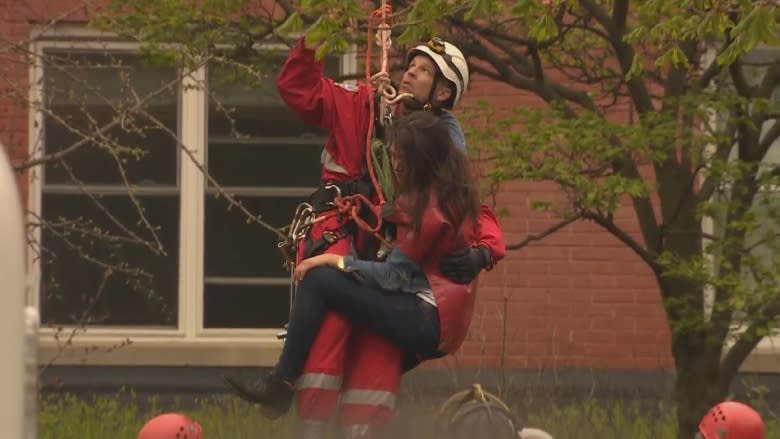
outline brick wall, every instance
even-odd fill
[[[469,338],[456,357],[431,363],[427,367],[449,367],[455,365],[467,367],[592,368],[648,368],[671,367],[670,337],[657,288],[647,267],[632,253],[609,234],[592,224],[576,223],[541,241],[519,250],[510,251],[505,259],[493,271],[482,276],[475,316]],[[10,150],[13,161],[21,160],[28,151],[28,110],[25,102],[28,72],[23,53],[0,50],[0,140]],[[517,243],[529,234],[537,233],[556,223],[555,219],[530,209],[531,200],[559,196],[549,184],[516,183],[508,184],[497,196],[498,207],[507,207],[510,215],[501,220],[508,244]],[[83,16],[83,9],[70,14],[77,2],[42,0],[0,0],[0,49],[30,37],[30,22],[43,22],[46,17],[60,17],[72,22]],[[489,99],[496,106],[506,108],[515,105],[542,105],[527,93],[475,76],[467,93],[465,106],[479,98]],[[634,235],[638,235],[638,226],[632,208],[619,209],[617,216],[619,223]],[[22,198],[26,200],[26,185],[21,177]]]

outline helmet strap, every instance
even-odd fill
[[[441,74],[437,72],[433,79],[427,100],[428,103],[425,105],[429,105],[432,106],[431,102],[434,102],[435,92],[436,92],[439,81]]]

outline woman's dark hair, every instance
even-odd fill
[[[431,191],[435,191],[440,209],[457,230],[468,220],[475,224],[479,213],[480,205],[477,183],[472,173],[465,153],[460,151],[453,143],[449,129],[439,116],[427,111],[415,111],[396,119],[386,130],[386,145],[394,150],[394,160],[398,160],[401,165],[400,175],[397,182],[396,193],[410,201],[410,216],[414,232],[419,232],[424,211],[428,205]]]

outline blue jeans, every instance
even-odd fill
[[[413,294],[389,291],[365,285],[348,275],[330,267],[317,267],[308,271],[302,281],[298,285],[283,350],[276,369],[279,376],[284,379],[293,380],[299,376],[327,311],[339,312],[353,322],[373,331],[389,340],[405,352],[432,358],[440,356],[438,349],[440,333],[438,312],[436,308]]]

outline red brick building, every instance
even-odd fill
[[[146,206],[149,219],[162,227],[155,235],[140,226],[131,230],[166,246],[167,255],[149,256],[128,243],[122,251],[152,274],[156,295],[152,301],[111,276],[102,291],[97,288],[105,271],[85,263],[54,238],[65,229],[31,235],[56,256],[29,254],[29,303],[40,306],[45,328],[41,335],[41,361],[67,365],[141,366],[269,366],[275,361],[281,343],[274,336],[287,316],[287,281],[273,235],[228,208],[197,167],[203,163],[220,184],[240,199],[248,209],[276,226],[286,224],[296,205],[316,183],[322,133],[304,126],[288,114],[273,90],[273,68],[258,89],[223,85],[205,67],[195,70],[177,86],[149,101],[150,112],[178,138],[190,154],[182,153],[175,140],[159,129],[146,138],[111,130],[118,139],[136,144],[146,154],[140,166],[129,164],[128,181]],[[538,369],[670,369],[673,365],[669,347],[670,335],[654,278],[642,261],[610,235],[591,223],[576,223],[541,241],[509,253],[505,260],[481,279],[477,310],[469,339],[456,358],[443,359],[427,367]],[[58,115],[80,127],[90,127],[89,113],[98,125],[110,123],[116,116],[107,102],[120,96],[126,81],[148,94],[178,76],[174,68],[146,66],[136,55],[138,46],[83,26],[86,10],[78,1],[0,0],[0,72],[0,139],[15,164],[65,148],[82,138],[53,116]],[[32,217],[46,220],[83,215],[112,227],[69,176],[69,169],[55,162],[19,175],[20,190]],[[554,186],[516,182],[502,188],[496,203],[511,213],[501,220],[509,245],[556,223],[555,219],[530,210],[531,199],[556,195]],[[129,224],[141,221],[128,206],[127,188],[112,160],[87,152],[75,154],[69,164],[85,185]],[[475,75],[466,96],[466,105],[485,98],[499,106],[531,105],[536,101],[525,93]],[[767,340],[747,363],[749,370],[778,371],[779,359]],[[232,116],[248,137],[236,140],[206,88],[238,111]],[[328,71],[334,75],[358,72],[354,55],[330,61]],[[633,210],[624,206],[616,216],[628,232],[639,233]],[[76,331],[71,343],[64,343],[84,319],[80,318],[83,308],[91,307],[93,320],[86,332]],[[118,61],[131,73],[128,79],[116,74]],[[92,250],[111,260],[111,248],[96,248]],[[75,70],[76,65],[101,65],[103,69]],[[300,175],[289,172],[292,162],[303,166]]]

